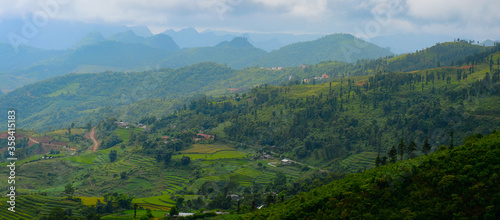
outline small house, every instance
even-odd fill
[[[281,160],[283,165],[290,165],[291,164],[291,160],[284,158],[286,159]]]
[[[214,136],[212,135],[205,134],[201,133],[198,133],[197,136],[205,139],[206,140],[214,140]]]
[[[228,196],[230,196],[232,200],[238,200],[239,198],[240,197],[236,194],[231,194]]]

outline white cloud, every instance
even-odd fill
[[[467,0],[442,0],[438,1],[434,0],[408,0],[407,3],[409,7],[408,15],[409,15],[415,18],[431,21],[470,21],[470,20],[487,22],[498,21],[500,18],[500,13],[498,13],[500,9],[500,2],[497,0],[477,0],[473,1]]]
[[[453,28],[458,28],[452,32],[468,34],[471,30],[478,31],[483,35],[500,29],[500,1],[496,0],[355,0],[348,1],[340,0],[151,0],[147,1],[129,0],[39,0],[43,3],[58,1],[67,3],[61,4],[55,19],[73,20],[87,22],[101,22],[131,25],[145,25],[153,27],[159,31],[160,27],[185,27],[251,30],[266,32],[274,30],[284,32],[314,32],[318,33],[347,32],[354,33],[354,26],[363,29],[371,22],[379,22],[383,32],[420,32],[447,33]],[[36,0],[0,0],[0,20],[5,20],[14,16],[20,17],[34,13],[43,9]],[[378,21],[377,16],[385,17],[388,13],[390,17],[388,24]]]

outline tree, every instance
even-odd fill
[[[179,213],[179,211],[178,211],[176,206],[173,206],[170,211],[170,216],[178,215]]]
[[[400,156],[400,160],[402,161],[404,156],[404,152],[406,151],[406,145],[403,139],[402,138],[399,144],[398,143],[398,148]]]
[[[89,132],[90,131],[92,127],[92,123],[90,121],[86,124],[86,128]]]
[[[134,204],[134,220],[136,217],[136,212],[139,205],[138,204]]]
[[[387,158],[388,160],[387,156],[383,156],[380,163],[382,165],[386,165],[387,163]]]
[[[275,200],[273,193],[269,192],[267,195],[266,200],[266,206],[268,207],[272,204],[274,204]]]
[[[415,154],[414,156],[414,152],[417,150],[417,146],[414,141],[410,141],[412,142],[410,143],[407,149],[408,155],[410,158],[414,158]]]
[[[453,139],[454,131],[451,131],[450,134],[450,149],[453,149],[454,147],[453,141],[454,143]]]
[[[64,219],[65,214],[63,209],[59,207],[54,207],[49,214],[49,215],[48,219],[51,220],[59,220]]]
[[[431,149],[431,144],[430,146],[429,142],[427,135],[422,146],[422,154],[423,152],[426,156],[428,153]]]
[[[275,178],[274,182],[274,186],[277,191],[281,191],[285,189],[286,189],[286,177],[284,173],[280,171],[278,171]]]
[[[394,145],[393,145],[388,154],[391,163],[395,163],[397,159],[397,151]]]
[[[105,206],[105,212],[109,213],[113,213],[114,208],[113,206],[113,202],[112,200],[108,200],[108,201]]]
[[[128,176],[127,175],[126,171],[122,171],[124,172],[120,173],[121,179],[124,179]]]
[[[375,164],[377,168],[380,164],[381,162],[380,156],[380,153],[379,153],[376,158],[375,160]]]
[[[164,164],[168,166],[170,164],[171,160],[172,153],[171,152],[167,152],[164,156]]]
[[[111,162],[114,162],[116,160],[117,156],[117,151],[115,150],[111,150],[108,156],[109,156]]]
[[[191,161],[190,157],[188,156],[183,156],[181,159],[181,164],[184,166],[189,165]]]
[[[128,209],[132,208],[132,203],[133,197],[126,196],[128,195],[126,194],[118,194],[120,195],[116,196],[116,203],[119,205],[117,206],[124,209]]]
[[[147,219],[150,219],[154,217],[151,210],[150,209],[146,209],[146,215]]]
[[[69,196],[73,195],[74,191],[74,189],[71,183],[69,183],[65,185],[65,191],[64,189],[65,194]]]

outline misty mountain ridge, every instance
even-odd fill
[[[111,36],[107,38],[99,32],[91,32],[73,46],[73,50],[62,50],[58,51],[33,49],[37,53],[21,50],[17,55],[20,62],[9,62],[0,68],[0,74],[5,75],[7,79],[0,85],[2,89],[13,89],[19,86],[56,76],[72,72],[79,73],[93,73],[107,71],[139,71],[155,67],[176,68],[201,62],[214,62],[238,69],[258,65],[266,67],[280,66],[287,67],[305,64],[313,64],[327,60],[332,60],[348,62],[354,62],[360,59],[372,59],[387,56],[392,54],[389,50],[370,44],[348,59],[343,55],[342,45],[354,45],[355,37],[347,34],[337,34],[329,35],[317,40],[298,43],[275,50],[269,53],[264,50],[253,46],[251,42],[245,37],[237,37],[219,43],[212,47],[203,47],[189,48],[181,50],[172,37],[164,34],[159,34],[148,37],[138,36],[134,31],[129,30]],[[0,56],[9,57],[13,55],[5,50]]]

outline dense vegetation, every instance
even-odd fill
[[[159,130],[176,125],[175,129],[167,129],[171,132],[178,132],[187,129],[209,130],[218,137],[223,137],[235,142],[260,146],[289,157],[343,172],[340,161],[351,155],[367,151],[376,152],[388,152],[392,145],[397,145],[402,138],[408,143],[414,142],[420,147],[427,137],[434,150],[440,145],[449,143],[448,135],[453,130],[456,140],[460,140],[474,133],[484,133],[493,126],[499,126],[498,115],[500,92],[500,71],[496,70],[491,76],[485,63],[481,67],[476,67],[477,72],[469,73],[460,69],[441,68],[410,73],[400,73],[378,74],[368,77],[352,77],[345,80],[335,80],[328,84],[304,86],[259,86],[241,96],[237,93],[230,99],[224,97],[216,99],[203,98],[190,101],[177,113],[154,122],[152,129]]]
[[[161,117],[177,108],[185,101],[180,99],[191,97],[195,94],[204,93],[210,95],[230,94],[234,90],[239,91],[251,88],[266,83],[273,85],[300,84],[300,79],[307,78],[312,85],[317,81],[311,78],[326,74],[331,78],[337,78],[349,76],[359,76],[392,72],[401,69],[401,65],[406,66],[412,70],[420,70],[428,67],[427,62],[413,64],[413,60],[406,60],[404,56],[397,59],[407,61],[390,61],[396,58],[384,58],[371,61],[361,61],[356,64],[333,62],[322,62],[312,66],[288,68],[280,70],[271,70],[256,67],[237,70],[213,63],[202,63],[177,69],[161,69],[132,73],[120,73],[108,72],[100,74],[71,74],[51,79],[18,89],[0,98],[0,106],[12,106],[19,110],[20,116],[20,125],[28,129],[46,130],[50,128],[58,128],[67,127],[72,121],[81,126],[89,121],[96,122],[107,117],[116,117],[121,120],[135,120],[142,117],[155,115]],[[431,48],[425,53],[420,52],[414,55],[420,60],[430,56],[437,57],[439,53],[444,53],[454,57],[453,53],[446,53],[442,51],[455,51],[459,48],[474,48],[478,47],[460,42],[456,42],[436,46],[439,50]],[[250,48],[247,42],[243,39],[239,39],[223,43],[218,46],[224,49],[233,48]],[[465,64],[485,62],[484,57],[465,60]],[[491,55],[494,50],[481,49]],[[446,55],[439,55],[440,59],[448,59]],[[471,68],[468,74],[473,73]],[[475,51],[470,49],[468,53]],[[121,44],[115,42],[111,44]],[[458,65],[459,61],[454,64]]]
[[[349,175],[345,178],[323,186],[306,193],[300,194],[285,202],[275,204],[244,217],[250,219],[343,219],[347,218],[376,219],[446,219],[463,218],[496,219],[500,218],[500,203],[499,172],[498,159],[500,155],[500,133],[493,131],[491,135],[484,137],[480,134],[470,136],[464,141],[464,145],[451,149],[442,145],[436,153],[414,159],[383,166],[358,174]]]
[[[350,35],[331,35],[318,40],[298,44],[268,53],[261,49],[256,48],[248,42],[246,38],[238,37],[229,42],[225,41],[213,47],[188,48],[180,50],[169,36],[161,34],[146,38],[135,35],[132,31],[117,34],[106,40],[99,33],[91,33],[71,50],[59,51],[48,51],[29,48],[20,48],[16,54],[10,45],[1,45],[0,57],[9,57],[9,61],[0,66],[0,71],[4,76],[0,89],[14,89],[20,86],[72,72],[83,73],[110,71],[138,71],[162,68],[176,68],[203,62],[216,62],[230,67],[239,69],[258,65],[266,67],[291,66],[298,66],[304,64],[313,64],[326,60],[332,60],[348,62],[354,62],[360,59],[372,59],[384,56],[391,55],[390,51],[371,44],[366,48],[356,49],[356,53],[350,54],[348,58],[338,49],[344,45],[353,46],[355,41],[362,41]]]
[[[496,158],[499,139],[497,132],[486,138],[481,137],[500,127],[500,55],[498,47],[480,48],[479,53],[464,56],[477,50],[476,46],[458,42],[442,44],[411,55],[360,61],[356,64],[337,62],[323,62],[313,65],[275,70],[255,67],[236,70],[214,63],[202,63],[176,69],[163,69],[134,73],[70,74],[18,89],[0,98],[1,105],[14,107],[18,113],[18,126],[48,130],[43,133],[19,130],[18,154],[19,184],[20,206],[35,206],[32,201],[45,201],[48,194],[63,207],[43,206],[18,218],[60,218],[65,215],[75,218],[133,218],[136,208],[140,217],[162,216],[162,213],[147,211],[196,212],[199,217],[215,214],[201,213],[206,209],[231,211],[230,217],[290,219],[313,218],[321,219],[340,218],[409,218],[498,217],[498,199]],[[243,38],[217,45],[224,48],[237,47],[249,48]],[[442,66],[414,60],[436,58],[446,63],[452,60],[454,66]],[[90,140],[95,130],[98,143],[98,150]],[[463,56],[455,56],[457,50],[464,50]],[[405,64],[408,72],[397,72]],[[458,147],[459,141],[465,139],[465,146]],[[252,88],[245,91],[227,88]],[[479,198],[484,192],[491,196]],[[0,187],[5,187],[7,182],[0,182]],[[330,78],[318,77],[327,74]]]
[[[303,64],[315,64],[321,61],[329,60],[350,63],[363,59],[373,59],[392,55],[391,51],[387,49],[379,47],[371,43],[366,42],[349,34],[335,34],[333,35],[328,35],[314,41],[303,42],[291,44],[269,53],[260,60],[259,64],[263,66],[283,66],[287,67],[292,66],[297,66]]]
[[[164,59],[159,65],[167,67],[174,68],[195,64],[201,62],[215,62],[239,69],[251,66],[257,64],[259,59],[268,53],[261,49],[256,48],[252,45],[245,38],[239,37],[229,42],[225,41],[213,47],[202,47],[185,49],[174,55]]]

